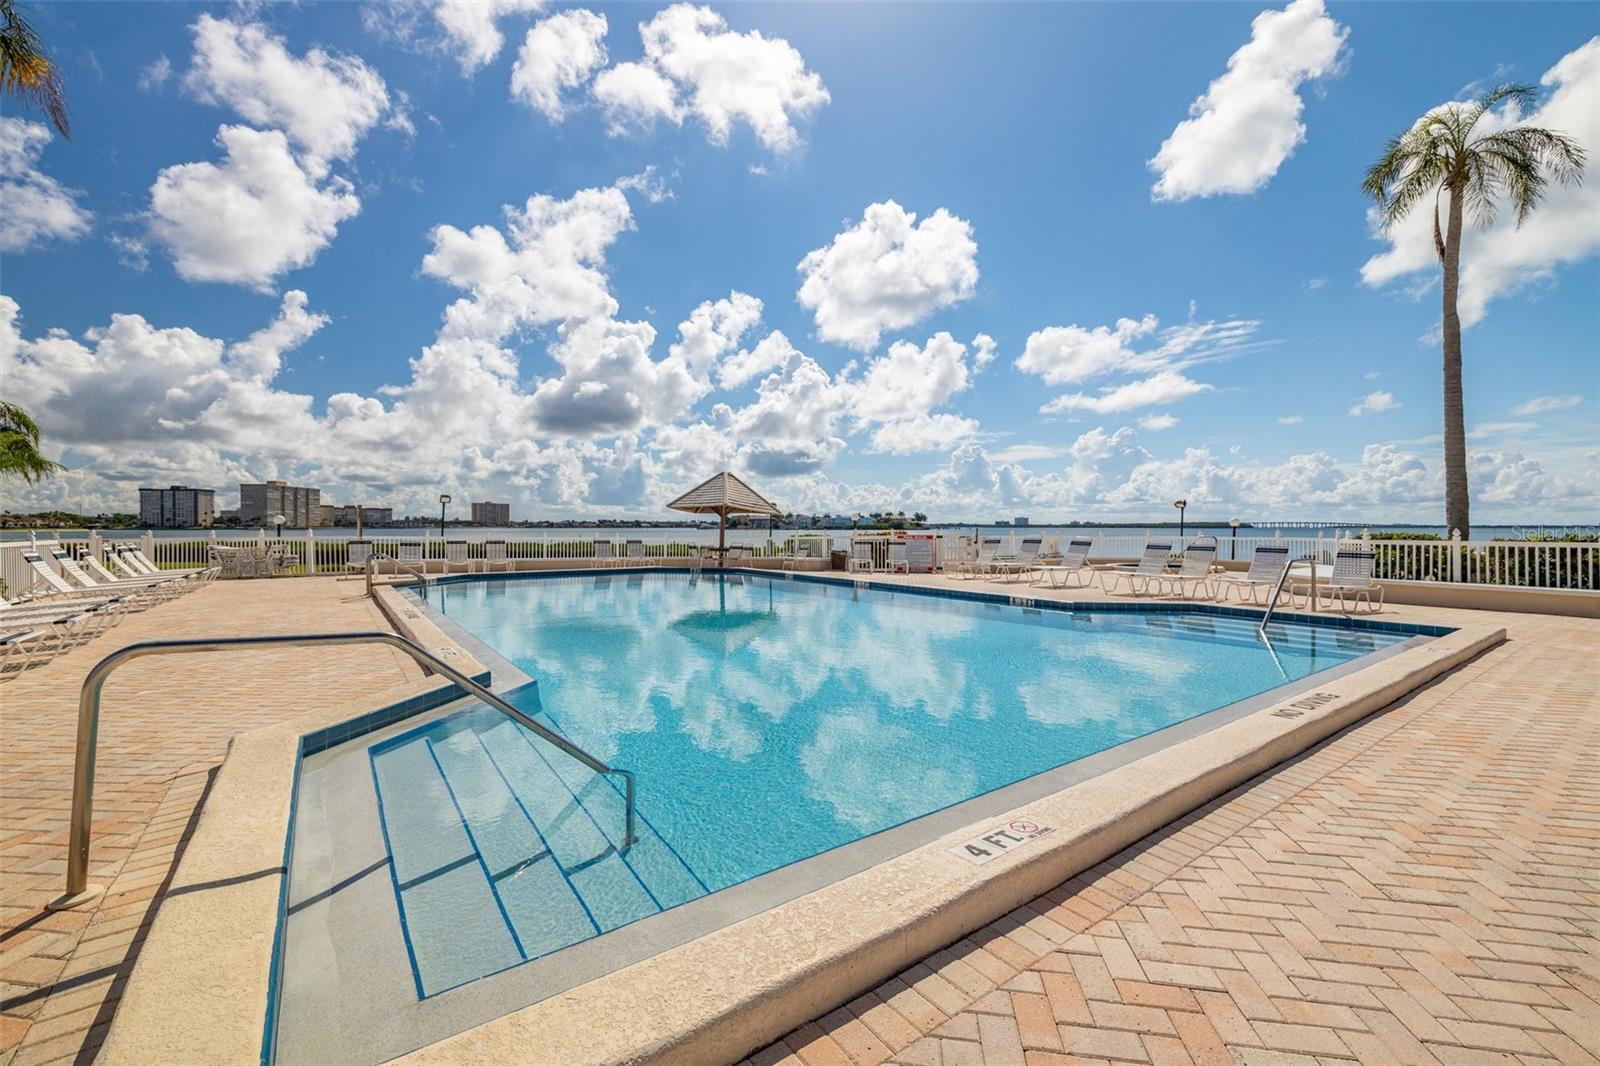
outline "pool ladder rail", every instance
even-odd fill
[[[1275,609],[1294,562],[1309,562],[1311,566],[1311,585],[1313,600],[1316,595],[1316,557],[1314,553],[1309,553],[1298,560],[1292,560],[1286,563],[1280,575],[1258,626],[1258,632],[1263,635]]]
[[[397,571],[403,571],[415,577],[421,598],[426,603],[428,598],[428,576],[425,570],[400,560],[391,554],[383,552],[375,552],[369,554],[363,564],[365,576],[366,592],[369,597],[373,596],[375,571],[374,564],[379,560],[386,560],[394,564]]]
[[[125,662],[145,656],[248,649],[270,646],[331,646],[383,644],[400,650],[426,669],[444,676],[472,696],[505,715],[600,775],[618,775],[624,780],[625,829],[621,852],[635,844],[635,778],[631,771],[610,766],[402,635],[379,631],[343,633],[296,634],[138,642],[107,655],[89,671],[80,693],[69,845],[65,894],[46,905],[49,910],[69,909],[98,898],[104,888],[87,884],[93,803],[93,793],[101,692],[109,675]]]

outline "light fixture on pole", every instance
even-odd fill
[[[452,497],[448,494],[441,494],[439,498],[441,508],[440,521],[440,536],[442,540],[445,536],[446,508],[451,501]]]
[[[271,520],[276,527],[277,533],[277,537],[281,540],[282,534],[282,528],[287,520],[285,516],[281,514],[275,514]]]
[[[1230,559],[1237,559],[1236,549],[1237,530],[1241,524],[1241,520],[1236,517],[1229,519],[1229,525],[1231,529],[1230,554]]]
[[[1178,509],[1180,526],[1179,533],[1181,539],[1184,535],[1185,528],[1184,523],[1184,514],[1187,504],[1187,499],[1180,499],[1174,502],[1174,506]]]

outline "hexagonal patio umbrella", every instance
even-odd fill
[[[671,509],[698,514],[717,514],[719,518],[719,536],[718,551],[719,561],[725,559],[726,546],[725,539],[728,515],[747,514],[781,517],[782,511],[731,472],[723,471],[688,491],[666,505]]]

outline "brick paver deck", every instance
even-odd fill
[[[1356,1061],[1381,1064],[1598,1063],[1600,1048],[1600,624],[1585,620],[1502,615],[1511,642],[1136,845],[752,1057],[755,1066],[1065,1066],[1069,1063],[1307,1064]]]
[[[1421,692],[1148,839],[752,1057],[755,1063],[1063,1066],[1066,1062],[1235,1063],[1600,1062],[1600,622],[1498,614],[1512,640]],[[419,675],[391,649],[258,651],[219,659],[153,659],[127,666],[108,687],[99,766],[92,877],[109,889],[94,911],[43,912],[62,885],[76,694],[87,667],[118,646],[154,637],[381,628],[381,619],[352,583],[324,579],[220,583],[131,619],[94,642],[0,687],[0,1066],[93,1060],[137,950],[231,735],[330,702],[374,694]],[[1396,608],[1386,618],[1488,621],[1483,614]]]
[[[283,649],[137,660],[119,669],[106,686],[102,709],[90,877],[107,891],[93,908],[47,913],[42,906],[63,891],[78,689],[91,665],[115,649],[141,640],[389,628],[356,581],[318,580],[219,582],[130,617],[92,642],[0,684],[0,1066],[90,1060],[101,1043],[142,937],[230,738],[240,732],[421,677],[409,659],[390,648]]]

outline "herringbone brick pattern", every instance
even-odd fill
[[[389,628],[357,583],[321,579],[216,583],[129,618],[97,639],[0,685],[0,1066],[91,1060],[103,1039],[137,950],[230,738],[239,732],[373,693],[421,676],[410,660],[389,648],[285,649],[138,660],[117,671],[105,689],[97,770],[90,880],[107,888],[93,908],[49,913],[42,906],[63,891],[78,689],[91,665],[117,648],[146,639]]]
[[[1366,1062],[1387,1064],[1596,1063],[1600,1060],[1600,653],[1600,625],[1587,620],[1507,618],[1513,640],[1430,687],[1122,853],[751,1057],[755,1066],[1064,1066],[1068,1063],[1235,1064]]]

